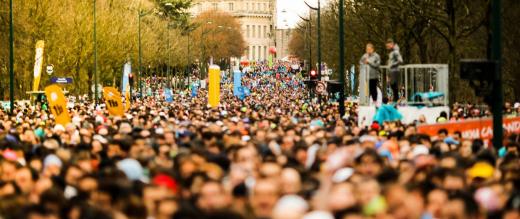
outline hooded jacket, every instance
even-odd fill
[[[374,52],[370,55],[367,53],[364,54],[360,60],[361,69],[362,68],[366,68],[367,72],[368,70],[369,79],[377,79],[379,76],[379,71],[381,60],[379,55],[375,52]],[[365,64],[365,60],[369,61],[367,62],[369,63]]]
[[[390,72],[399,72],[398,67],[403,63],[403,59],[401,55],[399,50],[399,46],[396,44],[394,44],[394,46],[392,50],[390,52],[388,56],[388,65],[390,69]]]

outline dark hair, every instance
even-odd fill
[[[392,38],[388,38],[386,41],[386,43],[394,43],[394,40]]]

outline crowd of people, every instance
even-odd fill
[[[244,75],[243,84],[251,89],[251,95],[241,100],[234,96],[229,86],[222,86],[220,107],[211,109],[207,104],[206,90],[201,89],[194,98],[187,92],[176,92],[172,104],[153,97],[135,100],[123,118],[110,116],[103,106],[82,101],[69,108],[73,122],[65,126],[54,123],[53,115],[37,106],[18,106],[12,115],[0,110],[0,218],[56,219],[118,218],[175,219],[202,218],[253,219],[335,219],[387,218],[410,219],[520,218],[520,185],[519,134],[512,134],[505,139],[501,155],[494,148],[485,146],[481,139],[463,139],[455,133],[439,132],[438,137],[419,134],[415,126],[393,122],[375,123],[368,127],[358,127],[355,105],[349,105],[346,116],[340,118],[336,103],[312,101],[301,79],[288,73],[268,74],[258,73]]]

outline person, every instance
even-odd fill
[[[399,46],[395,43],[393,39],[388,39],[386,43],[386,47],[389,52],[388,59],[388,63],[390,79],[390,85],[392,92],[393,97],[392,101],[397,102],[399,99],[399,66],[403,63],[403,59],[401,55],[399,50]]]
[[[381,60],[379,55],[375,52],[374,46],[371,42],[366,45],[366,52],[362,57],[360,61],[360,66],[361,64],[362,68],[366,68],[369,78],[369,93],[371,97],[373,102],[376,102],[378,97],[378,93],[377,88],[379,75],[380,71],[379,69]]]

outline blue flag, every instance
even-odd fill
[[[194,83],[191,87],[191,95],[192,97],[196,97],[198,93],[198,84]]]
[[[236,71],[234,72],[233,83],[233,90],[234,96],[239,96],[240,94],[240,88],[242,87],[241,83],[242,73],[240,71]]]
[[[173,98],[171,89],[167,88],[164,90],[165,100],[165,101],[169,103],[173,102]]]

